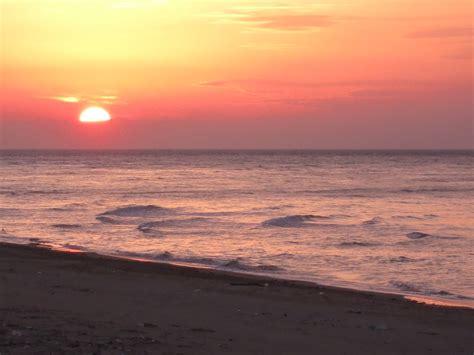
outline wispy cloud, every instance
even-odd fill
[[[209,81],[205,82],[201,82],[196,84],[195,86],[213,87],[224,87],[231,83],[230,81]]]
[[[248,29],[256,29],[286,31],[303,31],[330,26],[335,22],[333,17],[326,15],[327,7],[321,5],[281,4],[263,4],[265,5],[245,6],[234,6],[222,12],[217,12],[208,15],[214,19],[214,23],[223,24],[239,24]]]
[[[105,94],[103,95],[64,95],[46,96],[42,96],[38,98],[43,99],[50,100],[73,104],[83,102],[91,104],[113,104],[118,103],[118,96],[111,94]]]
[[[77,103],[81,101],[80,98],[71,96],[54,96],[50,97],[46,97],[46,99],[48,99],[62,102],[67,103]]]
[[[321,27],[327,27],[333,24],[333,20],[329,16],[308,14],[290,14],[286,15],[255,15],[244,18],[240,20],[255,27],[267,29],[293,31],[304,30]]]
[[[404,79],[362,80],[307,81],[305,82],[278,80],[256,79],[241,79],[239,80],[214,80],[200,83],[193,85],[205,89],[240,94],[239,98],[247,102],[280,104],[294,106],[310,106],[321,105],[329,101],[333,101],[337,99],[352,100],[385,100],[405,96],[410,92],[424,92],[435,86],[433,81],[424,80]]]
[[[254,79],[239,79],[237,80],[216,80],[206,81],[195,84],[195,86],[207,87],[226,88],[234,87],[238,86],[243,87],[267,87],[276,88],[281,87],[304,88],[308,88],[345,87],[359,87],[363,86],[374,87],[398,87],[429,86],[433,84],[433,81],[407,79],[366,80],[345,80],[323,81],[289,81]]]

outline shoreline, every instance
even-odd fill
[[[464,304],[462,300],[445,299],[416,294],[392,292],[388,290],[367,289],[348,286],[324,284],[316,281],[286,277],[278,277],[273,274],[269,274],[253,272],[247,272],[239,270],[232,270],[203,265],[181,262],[154,260],[143,258],[139,258],[124,256],[119,256],[66,248],[62,247],[59,248],[55,247],[50,247],[44,247],[53,251],[76,254],[92,254],[107,259],[125,260],[146,263],[162,265],[170,265],[180,268],[201,270],[208,270],[217,274],[229,275],[246,280],[247,278],[252,280],[261,278],[261,282],[280,282],[289,286],[297,286],[314,287],[318,289],[324,288],[342,291],[378,295],[383,295],[393,297],[400,297],[409,301],[421,304],[444,307],[450,307],[474,310],[474,301]],[[40,244],[36,247],[43,247]]]
[[[449,307],[474,310],[474,301],[464,302],[459,299],[455,299],[439,298],[426,295],[411,293],[395,292],[388,290],[361,288],[357,288],[356,285],[332,285],[306,279],[300,279],[254,272],[247,272],[240,270],[232,270],[203,265],[198,265],[190,263],[156,260],[126,256],[114,255],[80,249],[76,249],[33,242],[24,244],[5,242],[0,242],[0,246],[5,245],[10,247],[23,246],[48,250],[53,252],[86,256],[93,256],[105,260],[121,260],[149,264],[155,264],[166,267],[167,266],[198,271],[207,271],[211,274],[218,276],[219,274],[232,276],[245,280],[257,280],[261,279],[261,282],[276,282],[290,286],[300,286],[331,289],[348,292],[379,295],[385,295],[391,297],[398,297],[413,302],[421,304],[444,307]]]
[[[268,275],[238,271],[220,269],[211,267],[175,262],[158,261],[140,258],[110,255],[94,252],[66,248],[52,247],[45,245],[33,243],[29,244],[20,244],[4,242],[0,242],[0,249],[4,247],[11,249],[35,251],[36,250],[50,256],[67,257],[76,257],[82,260],[96,260],[106,262],[118,262],[129,263],[140,270],[142,266],[146,271],[177,274],[181,276],[221,279],[260,283],[265,288],[264,284],[270,284],[287,287],[304,288],[321,290],[325,289],[338,292],[357,293],[364,295],[406,299],[405,295],[387,292],[366,290],[360,290],[348,287],[325,285],[316,282],[304,280],[281,278]],[[472,309],[466,306],[459,306],[455,308],[468,309]],[[434,306],[441,306],[443,305],[431,304]]]
[[[0,243],[0,316],[3,320],[0,326],[0,353],[104,353],[235,354],[259,354],[269,352],[276,354],[313,354],[317,352],[331,354],[389,354],[412,353],[421,354],[472,353],[471,331],[474,320],[474,309],[420,304],[397,295],[358,291],[300,281],[284,280],[261,276],[112,257],[92,253],[59,251],[35,246]]]

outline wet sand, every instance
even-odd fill
[[[276,280],[201,269],[112,258],[93,254],[74,254],[30,246],[0,244],[0,354],[91,354],[327,354],[472,354],[473,348],[474,310],[417,304],[396,296],[316,286],[311,284]]]

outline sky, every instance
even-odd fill
[[[140,149],[144,148],[231,149],[452,149],[473,148],[473,115],[472,4],[470,0],[433,1],[429,0],[294,0],[290,1],[252,0],[0,0],[0,57],[0,149]],[[101,106],[111,114],[113,120],[103,123],[79,123],[80,113],[89,106]]]

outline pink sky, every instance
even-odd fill
[[[295,1],[247,0],[106,0],[100,1],[34,0],[0,0],[2,8],[0,107],[0,148],[295,148],[348,149],[473,148],[472,42],[472,6],[470,1],[460,0],[438,3],[426,0],[359,0]],[[89,106],[101,106],[111,113],[112,120],[102,124],[78,123],[79,113]]]

